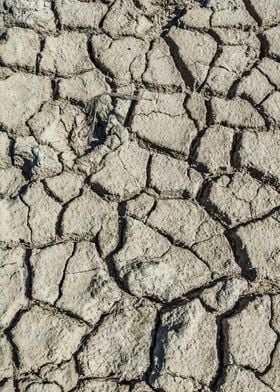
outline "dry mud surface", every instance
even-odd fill
[[[280,131],[280,0],[211,0],[207,1],[111,0],[0,0],[0,98],[0,392],[17,392],[280,392]]]

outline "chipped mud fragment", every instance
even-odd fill
[[[103,25],[103,29],[107,34],[115,39],[124,36],[132,36],[144,39],[152,37],[155,27],[151,21],[135,4],[133,0],[116,0],[105,17]]]
[[[233,83],[241,77],[250,67],[257,59],[259,54],[253,48],[248,45],[240,45],[230,46],[224,45],[222,51],[222,52],[216,60],[214,64],[209,73],[206,83],[207,88],[209,88],[219,94],[227,95]]]
[[[124,245],[116,255],[115,260],[116,266],[131,292],[139,297],[147,296],[156,298],[162,301],[170,301],[180,297],[188,292],[205,284],[210,280],[210,271],[207,265],[197,257],[189,250],[173,246],[162,236],[147,226],[140,222],[130,218],[127,222]]]
[[[188,250],[172,247],[167,253],[158,259],[142,260],[141,259],[131,266],[131,268],[124,277],[131,292],[140,297],[154,297],[167,302],[177,299],[191,291],[202,286],[211,280],[211,273],[209,267]]]
[[[18,195],[18,193],[21,189],[26,183],[26,181],[20,169],[13,167],[9,167],[11,168],[4,169],[0,169],[0,195],[4,196],[5,197],[14,197]]]
[[[69,78],[60,80],[58,88],[59,88],[59,93],[61,97],[67,99],[75,101],[89,101],[95,97],[105,93],[108,91],[108,86],[102,73],[97,69],[92,70]]]
[[[78,374],[75,365],[75,360],[72,358],[71,360],[63,362],[59,365],[47,364],[41,368],[40,373],[40,377],[49,382],[59,386],[63,385],[64,390],[69,391],[73,389],[77,385],[78,379]]]
[[[64,172],[54,177],[46,179],[46,184],[48,188],[57,199],[63,203],[65,203],[73,199],[79,195],[83,186],[83,177],[78,175],[66,172]]]
[[[267,41],[269,45],[269,53],[272,58],[278,59],[280,55],[280,49],[279,40],[276,38],[279,36],[279,32],[280,32],[279,26],[275,26],[265,32],[265,36]]]
[[[207,4],[207,6],[212,8],[213,12],[212,22],[211,20],[212,27],[231,27],[229,28],[238,27],[248,27],[255,26],[257,21],[253,18],[247,10],[245,5],[242,0],[234,0],[229,3],[225,0],[210,0]]]
[[[138,196],[128,201],[126,207],[126,214],[129,216],[139,220],[145,220],[148,215],[151,211],[155,203],[155,201],[153,197],[146,193],[143,193]]]
[[[211,9],[206,7],[202,7],[201,4],[194,3],[193,5],[194,6],[187,10],[187,11],[180,19],[180,23],[182,27],[187,29],[190,28],[198,28],[196,29],[205,28],[210,28],[210,19],[212,14],[212,10]]]
[[[276,85],[278,88],[279,86],[280,65],[280,63],[270,58],[266,57],[261,60],[261,61],[258,65],[258,69],[267,77],[271,84]]]
[[[280,125],[280,117],[279,113],[280,103],[280,94],[279,92],[275,92],[271,94],[270,94],[268,98],[266,98],[264,102],[262,104],[262,108],[264,112],[268,118],[268,121],[272,123],[273,125],[278,126]]]

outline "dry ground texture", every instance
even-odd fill
[[[280,0],[161,0],[0,0],[0,62],[0,392],[280,392],[280,33]]]

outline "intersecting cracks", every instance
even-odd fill
[[[201,163],[197,162],[198,150],[199,147],[201,143],[201,141],[206,132],[208,128],[209,127],[205,127],[197,133],[196,137],[192,140],[192,142],[190,146],[190,150],[188,160],[190,167],[194,167],[198,172],[203,173],[207,172],[207,170],[206,166]]]
[[[92,328],[93,326],[92,324],[84,319],[78,314],[75,313],[68,309],[62,308],[64,307],[59,307],[56,303],[58,299],[55,301],[55,304],[51,304],[51,303],[36,299],[33,299],[31,303],[32,306],[37,305],[44,309],[46,309],[54,313],[55,313],[59,314],[63,316],[64,315],[71,318],[76,320],[79,323],[85,324],[88,328]]]
[[[114,76],[113,73],[102,64],[95,55],[93,46],[92,45],[92,40],[93,34],[91,34],[88,38],[87,45],[87,49],[88,55],[92,63],[96,68],[97,69],[102,72],[102,73],[105,77],[106,81],[109,85],[112,91],[113,90],[117,88],[117,86],[114,80]]]
[[[82,369],[78,360],[78,356],[80,352],[82,352],[87,341],[97,334],[99,329],[103,324],[108,317],[114,312],[114,310],[118,304],[118,302],[116,302],[112,307],[109,312],[103,313],[95,324],[95,325],[90,328],[89,332],[86,333],[82,338],[80,343],[77,348],[77,350],[73,353],[72,357],[74,358],[76,371],[80,377],[80,379],[78,382],[78,386],[81,381],[85,379],[83,372],[83,369]],[[73,390],[75,390],[76,386]]]
[[[276,206],[266,213],[249,220],[245,222],[240,223],[237,225],[228,229],[230,232],[238,230],[241,227],[245,227],[248,225],[250,225],[257,222],[261,222],[265,220],[270,217],[274,217],[273,216],[275,213],[280,211],[280,206]]]
[[[51,366],[55,364],[52,362],[47,362],[32,371],[33,372],[28,373],[24,373],[24,377],[28,377],[29,375],[36,376],[37,379],[39,379],[41,384],[48,384],[51,382],[48,380],[44,380],[44,378],[41,373],[41,372],[44,368],[45,367],[51,365]],[[56,364],[55,365],[58,369],[65,364],[69,363],[72,360],[70,359],[71,360],[66,360]],[[59,390],[64,391],[64,389],[62,385],[57,381],[56,380],[52,380],[51,383],[56,385],[61,389]],[[32,385],[32,382],[31,384],[28,385]]]
[[[273,360],[274,356],[279,344],[280,344],[280,337],[278,332],[274,327],[272,321],[274,317],[274,312],[272,299],[272,295],[270,295],[270,303],[271,307],[270,312],[271,310],[271,316],[269,321],[269,325],[271,329],[272,329],[277,336],[277,338],[275,342],[275,344],[270,354],[270,359],[269,363],[266,367],[262,372],[256,372],[256,375],[260,378],[264,375],[268,373],[272,368],[273,364]]]
[[[188,102],[191,97],[191,94],[186,94],[186,96],[183,105],[187,115],[193,122],[198,132],[198,134],[201,130],[197,120],[193,115],[191,111],[188,107]]]
[[[258,71],[267,79],[269,83],[273,86],[274,90],[277,90],[278,88],[278,87],[265,72],[259,67],[257,67]]]
[[[44,180],[40,183],[42,183],[43,187],[44,190],[47,195],[53,199],[58,203],[61,203],[62,201],[61,199],[56,196],[48,186],[46,182],[46,180]]]
[[[178,26],[181,17],[183,17],[186,13],[187,11],[185,7],[181,7],[177,5],[174,9],[173,7],[173,14],[172,16],[162,28],[161,36],[164,37],[167,35],[170,30],[172,26]],[[168,0],[167,3],[168,5]]]
[[[207,32],[214,40],[216,42],[217,48],[216,52],[213,57],[209,65],[207,74],[204,81],[203,82],[198,88],[197,91],[200,92],[203,90],[206,84],[211,71],[217,61],[221,55],[223,51],[223,44],[219,36],[214,30],[210,29]]]
[[[219,366],[215,375],[209,385],[211,392],[218,392],[219,389],[225,378],[226,366],[230,363],[229,358],[228,335],[227,326],[225,320],[239,314],[247,307],[249,303],[254,301],[257,298],[261,296],[257,294],[250,294],[241,297],[236,303],[233,308],[230,309],[224,313],[216,316],[216,320],[218,329],[217,338],[217,350],[219,362]],[[251,368],[249,370],[253,371],[255,375],[259,374]]]
[[[213,220],[217,221],[220,225],[226,229],[230,222],[227,217],[220,212],[215,205],[211,205],[209,208],[209,195],[210,189],[212,182],[216,178],[212,178],[210,179],[206,178],[203,182],[199,191],[196,197],[196,200],[199,206],[205,210],[208,215],[210,215]]]
[[[217,220],[221,224],[225,227],[224,234],[228,241],[232,249],[235,258],[235,262],[240,266],[241,270],[241,275],[250,281],[254,281],[256,279],[257,275],[255,268],[253,268],[250,258],[241,240],[237,234],[238,228],[246,226],[256,222],[262,221],[273,215],[275,212],[279,211],[280,207],[279,206],[274,208],[267,213],[262,215],[262,216],[251,219],[244,223],[241,223],[229,229],[227,226],[231,223],[227,216],[223,215],[218,209],[215,205],[211,204],[211,208],[210,208],[208,195],[210,184],[208,180],[207,180],[202,188],[198,198],[200,205],[208,205],[207,211],[213,219]]]
[[[230,87],[227,94],[227,98],[230,99],[234,98],[236,95],[237,89],[240,83],[246,76],[250,75],[251,71],[256,68],[268,79],[269,83],[277,89],[277,86],[273,85],[266,75],[261,71],[258,67],[262,59],[268,56],[269,49],[269,45],[265,36],[261,33],[260,33],[256,35],[259,40],[260,44],[260,53],[258,58],[253,63],[250,67],[245,70],[239,77],[239,78],[234,81]],[[244,96],[244,98],[248,100],[255,108],[255,102],[253,102],[248,96]]]
[[[216,218],[225,229],[230,231],[236,230],[240,227],[246,226],[255,222],[262,221],[271,216],[276,212],[279,211],[279,205],[275,207],[264,213],[258,214],[254,214],[253,209],[253,201],[256,199],[260,192],[266,184],[263,183],[257,180],[259,184],[254,196],[249,200],[238,196],[233,188],[234,199],[247,203],[251,214],[251,218],[237,224],[233,226],[231,219],[212,202],[209,197],[211,189],[212,183],[214,182],[222,176],[226,175],[229,180],[227,187],[229,187],[233,180],[234,174],[226,174],[222,174],[216,177],[212,177],[211,179],[206,179],[203,184],[198,195],[197,200],[207,211],[214,219]]]
[[[114,258],[118,251],[123,248],[125,239],[126,225],[125,211],[126,209],[126,202],[120,202],[118,206],[119,221],[118,230],[119,241],[116,247],[105,259],[107,266],[109,274],[116,283],[119,288],[130,296],[133,296],[126,284],[124,280],[120,278],[118,271],[115,265]],[[97,240],[98,242],[98,235]]]
[[[164,231],[151,225],[147,222],[146,221],[146,225],[151,228],[159,234],[161,235],[168,240],[171,244],[171,245],[181,247],[179,248],[185,249],[191,252],[197,258],[211,271],[210,265],[209,265],[207,261],[201,258],[193,248],[194,244],[192,246],[188,246],[184,243],[180,241],[176,240],[170,235]],[[150,211],[150,215],[155,207],[156,209],[156,205],[154,205],[154,208]]]
[[[78,195],[74,197],[64,204],[58,216],[56,226],[56,234],[58,238],[64,237],[63,236],[63,232],[62,223],[64,214],[66,210],[69,206],[74,200],[79,198],[83,194],[84,190],[85,189],[81,188]]]
[[[212,287],[228,278],[227,276],[216,280],[198,289],[195,289],[186,295],[163,305],[157,313],[154,326],[152,343],[150,349],[150,365],[145,375],[146,381],[151,387],[159,376],[165,362],[165,347],[168,333],[170,330],[168,326],[162,325],[161,320],[162,314],[166,313],[195,299],[195,298],[199,298],[202,304],[209,313],[216,313],[201,300],[200,295],[205,289]],[[253,301],[257,297],[254,295],[246,295],[238,300],[234,307],[221,315],[216,315],[217,331],[217,339],[216,343],[219,366],[209,386],[212,392],[216,392],[223,379],[225,371],[225,367],[228,361],[227,335],[224,326],[224,320],[232,316],[241,312],[241,310],[245,308],[249,302]],[[179,324],[170,328],[175,329],[180,328]]]
[[[257,169],[253,167],[248,167],[247,170],[251,176],[257,180],[264,185],[268,185],[270,186],[279,193],[280,189],[280,185],[279,180],[269,175],[264,174],[264,173]]]

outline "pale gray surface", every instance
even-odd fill
[[[0,392],[279,392],[280,388],[280,132],[280,0],[0,0]]]

